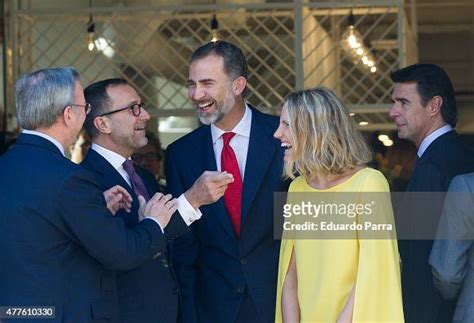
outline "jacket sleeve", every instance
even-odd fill
[[[180,290],[181,312],[182,322],[198,322],[195,300],[196,272],[195,265],[199,250],[199,246],[194,234],[193,224],[186,233],[174,237],[171,241],[171,248],[172,266],[178,282]],[[189,188],[186,188],[176,163],[173,159],[175,155],[173,151],[172,147],[168,147],[166,155],[165,171],[167,180],[167,186],[170,194],[176,197],[184,193]]]
[[[434,242],[430,257],[430,264],[432,267],[434,285],[445,299],[452,300],[456,298],[462,285],[467,272],[468,252],[471,247],[472,243],[474,229],[472,215],[472,208],[474,204],[471,190],[464,176],[458,176],[454,178],[449,187],[438,229],[437,238]]]
[[[132,229],[126,227],[123,220],[112,215],[106,206],[102,191],[91,175],[86,171],[82,170],[75,172],[64,180],[56,196],[55,204],[59,215],[68,230],[67,234],[80,245],[94,258],[108,269],[115,270],[128,270],[134,268],[164,250],[165,240],[160,228],[153,220],[146,219]]]

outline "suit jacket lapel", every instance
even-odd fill
[[[272,162],[275,151],[275,144],[273,138],[273,129],[268,129],[265,127],[266,123],[260,120],[261,116],[260,112],[252,108],[252,118],[250,138],[248,153],[244,177],[242,201],[242,210],[241,215],[243,224],[245,220],[254,199],[259,189],[265,175]]]
[[[127,214],[127,223],[132,224],[138,224],[138,217],[134,217],[132,220],[132,214],[138,214],[138,198],[133,190],[130,186],[110,163],[103,157],[91,148],[85,158],[84,163],[86,168],[97,173],[101,178],[101,183],[106,190],[116,185],[119,185],[126,189],[133,199],[132,203],[131,214]]]

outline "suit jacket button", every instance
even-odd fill
[[[174,287],[173,290],[173,294],[178,294],[179,293],[179,289],[176,287]]]
[[[242,266],[243,265],[247,264],[247,259],[243,258],[242,258],[240,262],[241,262]]]
[[[237,289],[237,293],[242,294],[244,293],[245,289],[246,288],[240,287],[238,288]]]

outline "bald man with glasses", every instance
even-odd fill
[[[130,83],[123,79],[116,78],[104,80],[90,85],[84,91],[85,98],[93,107],[91,112],[87,115],[84,126],[92,140],[92,147],[81,164],[96,175],[96,179],[101,186],[121,185],[128,190],[133,199],[131,213],[121,212],[116,213],[123,219],[127,227],[134,228],[141,220],[141,207],[147,199],[159,190],[158,184],[152,174],[142,168],[134,166],[130,158],[134,151],[146,145],[148,141],[145,131],[150,117],[140,96]],[[137,269],[115,273],[118,292],[118,306],[121,322],[147,323],[156,322],[177,322],[179,290],[175,283],[170,265],[170,254],[166,252],[157,257],[151,258]],[[223,195],[228,183],[233,180],[231,175],[218,172],[209,172],[200,177],[190,189],[190,194],[185,193],[178,198],[178,211],[164,231],[168,239],[168,250],[172,250],[173,238],[187,231],[189,225],[201,217],[201,213],[192,206],[213,203]],[[184,198],[199,195],[200,201]],[[168,194],[163,198],[172,198]]]

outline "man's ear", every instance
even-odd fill
[[[63,117],[64,122],[68,127],[72,125],[75,116],[74,115],[75,113],[72,107],[73,106],[68,105],[64,110],[61,116],[59,116],[59,118]]]
[[[441,96],[435,96],[429,101],[428,106],[429,110],[430,108],[430,114],[433,115],[437,115],[441,113],[441,107],[443,103],[443,100]]]
[[[103,117],[99,116],[94,118],[94,125],[97,130],[101,133],[109,134],[112,130],[112,125],[110,121],[107,117]]]
[[[233,91],[236,96],[239,95],[241,95],[244,91],[247,83],[246,79],[242,76],[240,76],[234,80],[232,85],[233,87]]]

